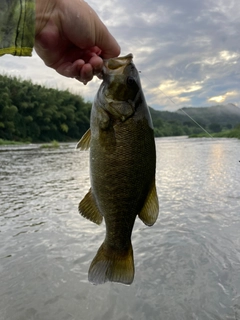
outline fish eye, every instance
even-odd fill
[[[135,84],[136,83],[135,79],[131,76],[128,76],[127,79],[127,85],[131,86]]]

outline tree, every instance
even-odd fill
[[[22,81],[16,78],[11,78],[0,75],[0,138],[15,140],[27,140],[35,142],[55,140],[64,141],[73,139],[78,140],[85,132],[89,127],[89,121],[91,106],[90,102],[85,102],[81,96],[74,95],[67,91],[61,91],[54,89],[50,89],[39,85],[35,85],[30,81]]]
[[[212,123],[209,125],[209,129],[213,132],[217,132],[215,133],[220,132],[222,131],[222,128],[220,124],[216,123]]]

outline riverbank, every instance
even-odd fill
[[[0,145],[19,145],[28,144],[28,142],[14,141],[10,140],[6,140],[0,139]]]
[[[11,145],[29,145],[30,143],[30,142],[7,140],[0,139],[0,146]],[[58,141],[54,140],[48,143],[44,143],[40,144],[40,148],[59,148],[60,145]]]
[[[235,138],[240,139],[240,125],[238,125],[238,126],[231,130],[228,130],[216,133],[210,133],[210,135],[204,132],[199,134],[193,134],[188,137],[191,138],[196,138],[211,137],[211,136],[215,138]]]
[[[229,130],[222,131],[217,133],[212,133],[208,134],[204,132],[198,134],[194,134],[187,136],[190,138],[203,138],[207,137],[207,138],[211,137],[216,138],[235,138],[240,139],[240,125],[239,125],[233,129]],[[2,139],[0,139],[0,146],[3,145],[18,145],[29,144],[30,142],[6,140]],[[59,142],[55,140],[52,141],[48,143],[42,143],[41,148],[58,148],[59,146]]]

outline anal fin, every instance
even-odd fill
[[[79,213],[84,217],[97,224],[100,225],[103,219],[103,218],[97,206],[91,190],[92,189],[90,189],[83,199],[79,204],[78,210],[79,208]]]
[[[138,215],[141,220],[148,226],[152,226],[156,221],[158,217],[159,209],[158,197],[157,195],[155,181],[154,181],[150,190],[147,196],[143,207],[141,211]]]

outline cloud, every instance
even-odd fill
[[[142,85],[148,104],[157,109],[172,110],[186,106],[209,106],[215,103],[234,103],[240,106],[240,53],[239,49],[240,25],[240,2],[236,0],[227,1],[223,0],[161,0],[147,0],[143,1],[135,0],[107,0],[103,2],[96,0],[90,0],[89,3],[98,14],[118,41],[122,49],[122,55],[133,53],[136,66],[141,72]],[[64,78],[45,66],[38,56],[34,53],[32,58],[21,58],[6,56],[0,58],[0,72],[30,78],[35,82],[61,89],[67,88],[74,93],[80,94],[87,100],[93,100],[101,81],[97,79],[85,86],[73,79]]]
[[[229,97],[233,96],[231,97],[233,97],[238,95],[239,93],[235,91],[232,91],[228,92],[223,95],[221,95],[209,98],[208,101],[211,102],[211,101],[219,103],[224,103],[228,98]]]

